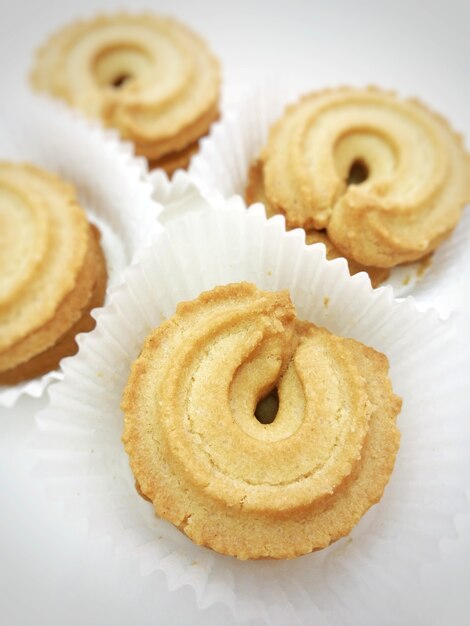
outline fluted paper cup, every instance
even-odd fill
[[[41,97],[26,97],[0,106],[2,125],[0,129],[0,159],[15,162],[30,162],[54,173],[75,186],[81,206],[86,210],[90,220],[99,227],[102,237],[101,241],[106,258],[108,273],[108,287],[116,284],[122,271],[130,262],[136,250],[147,242],[152,232],[159,228],[156,219],[161,208],[151,200],[151,185],[144,178],[147,172],[145,161],[132,157],[132,148],[127,144],[120,142],[115,132],[102,129],[99,123],[89,122],[79,114],[70,110],[60,103]],[[0,386],[0,406],[12,406],[23,394],[40,397],[49,383],[62,377],[61,371],[57,370],[30,381],[13,386]]]
[[[123,283],[112,291],[108,307],[97,312],[96,330],[79,338],[79,354],[63,362],[64,380],[50,388],[50,405],[38,415],[33,451],[36,456],[34,475],[49,498],[61,501],[68,519],[86,520],[88,531],[114,543],[116,553],[134,578],[164,572],[171,590],[189,584],[201,609],[219,601],[231,608],[238,623],[256,619],[270,625],[301,624],[384,624],[389,614],[394,625],[414,623],[420,607],[419,567],[439,557],[439,539],[454,535],[453,516],[469,508],[464,496],[469,474],[469,425],[470,399],[467,392],[469,371],[468,340],[455,317],[442,322],[434,311],[419,312],[412,298],[397,302],[390,287],[373,290],[365,274],[350,278],[345,260],[325,261],[323,246],[305,246],[303,230],[286,232],[281,216],[266,221],[261,205],[246,210],[240,199],[216,206],[199,200],[195,211],[179,211],[176,193],[164,228],[123,274]],[[242,562],[195,545],[172,525],[155,517],[152,505],[138,495],[121,440],[123,417],[119,403],[131,366],[150,331],[175,312],[177,304],[215,286],[245,280],[269,290],[288,288],[300,319],[306,319],[343,336],[353,337],[387,354],[394,391],[404,399],[398,423],[402,438],[396,465],[382,500],[362,518],[351,534],[324,550],[290,561]],[[135,583],[133,591],[137,607],[152,585]],[[168,187],[154,191],[157,197],[172,191]]]
[[[189,171],[192,177],[206,194],[216,189],[226,198],[236,194],[244,197],[248,179],[248,172],[253,161],[258,157],[268,138],[270,128],[282,115],[287,105],[298,100],[301,95],[289,82],[284,87],[272,79],[266,79],[255,89],[245,95],[238,107],[213,126],[210,135],[201,141],[200,152],[193,158]],[[389,279],[384,283],[392,286],[397,297],[403,297],[412,294],[422,308],[435,307],[444,318],[463,303],[462,296],[470,270],[470,213],[468,209],[459,224],[450,237],[437,250],[428,261],[422,261],[394,268]]]

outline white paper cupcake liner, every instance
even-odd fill
[[[267,221],[259,204],[247,211],[240,199],[223,206],[200,208],[166,217],[166,228],[123,274],[124,283],[111,292],[109,306],[97,312],[96,330],[79,338],[80,354],[63,362],[64,380],[50,389],[50,405],[37,416],[38,431],[33,444],[36,461],[34,473],[51,498],[63,502],[68,518],[86,520],[90,533],[111,539],[120,558],[126,559],[131,577],[137,560],[142,577],[163,571],[172,590],[187,584],[194,590],[200,609],[217,602],[228,605],[239,623],[254,619],[278,626],[289,624],[412,624],[420,608],[419,572],[421,565],[439,557],[439,539],[454,535],[453,516],[469,508],[465,498],[470,462],[468,458],[470,398],[467,392],[469,371],[468,329],[454,316],[443,323],[434,311],[418,312],[412,299],[396,302],[391,287],[373,290],[365,274],[349,278],[345,260],[325,261],[323,246],[305,246],[302,230],[286,233],[281,216]],[[405,401],[398,422],[403,438],[394,471],[380,503],[370,509],[350,535],[324,550],[292,561],[241,562],[195,545],[168,522],[155,518],[152,505],[138,496],[121,439],[123,420],[119,401],[131,367],[149,331],[174,313],[177,304],[219,284],[248,280],[265,289],[289,288],[298,316],[375,347],[389,356],[394,390]],[[152,585],[134,585],[136,605]],[[154,194],[172,194],[171,188],[159,189]]]
[[[162,170],[154,170],[146,177],[153,187],[152,198],[161,208],[158,217],[158,222],[164,226],[176,219],[206,210],[210,208],[222,210],[232,206],[247,208],[242,199],[235,195],[226,200],[216,188],[209,188],[202,191],[200,187],[186,171],[178,170],[170,180],[167,174]],[[259,207],[263,206],[258,202]],[[201,232],[202,237],[206,236]]]
[[[289,83],[283,87],[271,78],[260,82],[259,86],[246,95],[237,108],[214,125],[209,136],[202,140],[199,153],[193,158],[189,171],[191,175],[205,193],[216,188],[226,199],[235,193],[244,197],[250,165],[267,142],[269,130],[275,121],[281,117],[287,104],[297,101],[301,94]],[[449,239],[442,244],[432,257],[428,268],[424,268],[421,262],[395,268],[386,283],[392,286],[397,297],[413,295],[420,306],[424,308],[435,307],[444,318],[462,304],[463,280],[463,267],[470,274],[470,250],[468,244],[470,236],[470,214],[468,210]]]
[[[90,221],[98,225],[102,235],[102,245],[107,260],[108,287],[118,283],[121,272],[130,262],[136,250],[147,242],[152,233],[159,228],[156,219],[161,208],[151,200],[152,187],[144,178],[147,172],[146,162],[132,157],[132,147],[119,141],[117,134],[113,131],[104,130],[99,123],[88,121],[78,113],[70,110],[62,104],[43,97],[27,97],[14,100],[14,104],[0,104],[0,112],[2,123],[0,130],[0,159],[16,162],[30,162],[56,174],[76,187],[81,205],[88,213]],[[0,386],[0,406],[12,407],[23,394],[39,398],[51,381],[61,379],[61,371],[53,371],[39,378],[12,386]]]

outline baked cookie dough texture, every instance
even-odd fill
[[[140,493],[152,501],[157,514],[173,523],[195,542],[240,559],[291,558],[322,548],[348,533],[368,509],[380,499],[392,471],[400,437],[395,423],[402,401],[392,392],[386,356],[356,341],[338,337],[308,322],[298,321],[287,291],[265,292],[246,282],[218,287],[178,306],[176,314],[151,333],[133,367],[123,398],[125,425],[123,439]],[[255,417],[256,404],[276,387],[280,406],[272,424],[262,424]]]
[[[104,258],[100,247],[98,231],[88,223],[84,212],[78,204],[73,187],[51,174],[31,165],[2,162],[0,169],[0,384],[11,384],[40,375],[55,368],[62,357],[76,352],[75,335],[91,329],[95,323],[90,314],[91,309],[103,303],[106,283],[106,270]]]
[[[198,147],[198,140],[208,132],[210,125],[218,116],[218,104],[220,88],[219,64],[202,39],[185,26],[173,19],[147,14],[137,15],[117,14],[74,23],[60,30],[38,51],[31,77],[33,87],[62,99],[91,117],[100,117],[106,126],[117,128],[123,139],[134,141],[136,153],[147,158],[153,167],[163,167],[169,174],[178,167],[186,167]]]
[[[263,169],[263,164],[261,160],[256,160],[252,165],[249,172],[248,182],[245,193],[245,197],[248,205],[258,202],[264,203],[267,217],[271,217],[279,213],[273,207],[266,193],[264,182]],[[365,266],[351,259],[347,259],[349,271],[351,275],[361,272],[367,272],[371,281],[372,287],[377,287],[387,279],[390,275],[390,270],[387,268]],[[310,229],[306,231],[305,240],[307,245],[311,245],[317,243],[324,243],[326,250],[326,259],[331,260],[345,256],[333,245],[325,230],[320,230]]]
[[[454,133],[446,121],[416,100],[401,100],[393,94],[373,88],[365,89],[341,88],[310,94],[290,106],[271,130],[268,141],[260,157],[263,191],[272,212],[284,214],[289,228],[301,227],[307,230],[324,230],[333,247],[348,259],[365,266],[389,268],[399,264],[418,260],[432,252],[452,231],[460,219],[463,207],[470,199],[470,159],[464,148],[461,137]],[[360,180],[350,181],[351,173],[362,173]]]

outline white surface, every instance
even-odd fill
[[[418,95],[449,117],[454,125],[470,138],[470,83],[468,79],[470,6],[466,0],[439,2],[365,2],[294,0],[282,4],[242,0],[229,4],[207,0],[190,3],[183,0],[144,3],[185,20],[206,37],[223,63],[228,103],[237,101],[240,87],[254,82],[259,72],[268,71],[298,77],[300,87],[311,88],[329,84],[373,82],[400,89],[401,93]],[[111,549],[106,542],[87,540],[83,528],[61,523],[61,514],[44,507],[44,499],[31,480],[26,442],[34,430],[34,413],[46,403],[24,398],[13,412],[0,409],[0,613],[1,623],[10,626],[49,625],[112,626],[233,625],[233,620],[228,611],[216,606],[198,614],[194,596],[187,588],[169,594],[161,574],[141,580],[136,563],[125,564],[136,575],[125,576],[124,567],[109,568]],[[126,3],[109,0],[83,0],[79,3],[54,0],[8,2],[0,0],[0,87],[3,100],[11,97],[11,88],[21,89],[32,51],[48,33],[68,19]],[[459,539],[443,541],[443,562],[425,567],[421,579],[426,595],[421,622],[413,621],[413,626],[468,625],[470,608],[470,515],[458,518]],[[468,288],[461,301],[470,305]]]

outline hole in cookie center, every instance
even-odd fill
[[[94,57],[91,61],[91,71],[97,86],[104,89],[112,88],[118,90],[129,83],[137,80],[142,79],[151,74],[155,64],[154,59],[143,49],[137,45],[124,43],[115,45],[111,44],[102,46],[96,53]]]
[[[268,424],[272,423],[275,419],[278,411],[279,405],[279,400],[278,393],[275,387],[271,392],[259,401],[256,407],[255,412],[255,416],[258,421],[262,424]]]
[[[353,161],[348,174],[347,183],[349,185],[358,185],[364,182],[368,178],[369,174],[369,170],[366,163],[361,159],[357,159]]]
[[[128,81],[132,78],[129,74],[121,74],[117,76],[111,81],[111,86],[117,89],[121,87]]]

